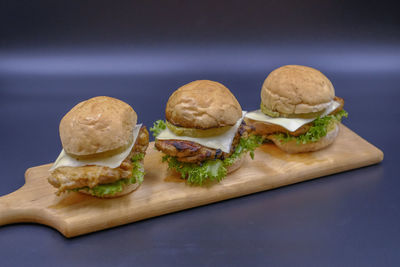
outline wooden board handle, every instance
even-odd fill
[[[59,226],[60,224],[57,218],[53,214],[42,208],[42,206],[37,203],[41,201],[41,196],[32,196],[32,195],[26,185],[25,185],[14,192],[4,196],[0,198],[0,226],[8,224],[25,222],[38,223],[48,225],[54,227],[55,221]]]
[[[25,184],[21,187],[15,191],[7,195],[0,197],[0,226],[13,223],[30,222],[36,222],[43,221],[42,218],[43,211],[37,209],[36,204],[40,198],[40,195],[35,194],[33,190],[29,188],[33,181],[27,179],[27,175],[30,172],[28,168],[25,174]]]
[[[12,223],[23,222],[27,215],[25,212],[26,210],[22,207],[24,206],[17,205],[15,204],[20,204],[20,201],[17,203],[14,202],[15,198],[15,195],[19,195],[17,189],[17,191],[2,197],[0,197],[0,225],[3,225]]]
[[[51,164],[44,165],[44,169],[37,173],[38,169],[32,168],[28,169],[25,174],[25,184],[16,191],[4,196],[0,196],[0,226],[8,224],[26,222],[43,224],[55,228],[60,231],[63,230],[68,230],[68,224],[57,215],[57,210],[46,208],[49,203],[49,198],[56,198],[53,188],[47,183],[46,176],[49,168]],[[36,176],[42,177],[39,179],[32,179]]]

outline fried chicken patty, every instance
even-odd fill
[[[268,136],[271,135],[279,133],[285,133],[289,134],[293,136],[298,136],[304,134],[309,131],[310,127],[314,124],[311,122],[302,126],[295,131],[292,132],[283,127],[279,125],[253,120],[246,118],[246,120],[247,124],[253,127],[254,127],[254,129],[253,134],[262,136],[263,139],[268,139]],[[330,113],[328,114],[330,115],[335,114],[343,109],[344,104],[344,100],[343,98],[335,97],[334,100],[340,103],[340,106]]]
[[[206,160],[215,159],[223,159],[230,156],[234,151],[242,136],[246,137],[250,131],[250,127],[247,126],[243,120],[233,140],[230,152],[226,153],[219,149],[215,149],[204,146],[195,142],[180,140],[160,140],[156,139],[155,143],[155,147],[160,151],[161,151],[165,154],[176,157],[178,161],[182,162],[191,163],[199,163]]]
[[[141,153],[145,153],[149,143],[149,134],[145,126],[142,126],[140,130],[134,146],[133,147],[130,153],[123,161],[119,167],[115,168],[111,168],[103,166],[92,165],[77,167],[59,167],[53,171],[48,179],[49,183],[58,188],[57,195],[69,189],[81,188],[87,186],[91,188],[97,185],[112,183],[125,178],[131,178],[132,174],[133,166],[131,159],[134,155]]]

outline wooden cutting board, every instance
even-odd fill
[[[263,145],[256,151],[254,160],[247,158],[241,168],[227,177],[220,183],[205,187],[189,186],[175,174],[167,169],[166,164],[161,163],[161,153],[154,149],[154,143],[150,143],[145,160],[146,175],[144,183],[133,193],[123,197],[112,199],[100,199],[77,193],[71,193],[59,197],[54,194],[56,190],[47,182],[48,172],[51,164],[42,165],[28,169],[25,174],[26,184],[16,191],[0,198],[0,225],[22,222],[33,222],[47,225],[55,228],[68,238],[144,219],[240,196],[304,181],[315,178],[377,163],[383,160],[383,153],[378,149],[341,124],[341,131],[333,145],[321,151],[310,153],[292,155],[283,153],[272,144]]]

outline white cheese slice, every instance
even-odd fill
[[[246,114],[246,118],[247,118],[258,121],[274,124],[278,125],[283,127],[291,132],[293,132],[300,128],[302,126],[315,120],[318,117],[306,119],[298,118],[282,118],[284,117],[274,118],[269,116],[265,114],[260,110],[255,110],[257,111],[249,112]],[[331,101],[333,102],[329,105],[321,116],[322,117],[327,115],[333,111],[340,106],[340,103],[336,101]]]
[[[60,167],[66,167],[64,166],[73,167],[77,167],[91,165],[106,166],[104,167],[114,168],[119,167],[122,162],[130,153],[135,143],[139,133],[142,124],[137,124],[133,130],[133,141],[131,145],[125,150],[120,153],[107,158],[101,159],[86,159],[78,160],[68,155],[63,149],[58,157],[50,169],[52,171]]]
[[[186,136],[181,136],[177,135],[167,128],[160,133],[156,138],[160,140],[181,140],[194,142],[207,147],[215,149],[219,149],[226,153],[230,153],[231,145],[238,129],[246,113],[244,110],[242,113],[242,117],[237,121],[235,125],[231,127],[228,131],[220,135],[216,136],[199,138]]]

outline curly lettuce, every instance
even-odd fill
[[[220,181],[226,176],[227,172],[226,166],[224,166],[223,161],[218,159],[205,161],[200,165],[193,163],[186,163],[178,161],[176,157],[174,157],[167,155],[163,155],[162,161],[168,163],[168,168],[176,171],[180,174],[182,178],[186,180],[188,184],[197,185],[203,185],[207,181]]]
[[[245,153],[249,152],[252,159],[254,158],[254,150],[263,143],[261,137],[252,135],[247,138],[241,138],[233,153],[228,157],[223,160],[219,159],[211,160],[207,160],[203,162],[199,165],[194,163],[186,163],[178,161],[176,157],[171,156],[167,155],[163,156],[162,161],[168,163],[168,168],[176,171],[180,174],[183,179],[186,179],[187,183],[191,185],[202,185],[207,182],[214,181],[220,182],[227,174],[227,167],[231,165],[239,158]]]
[[[275,134],[275,138],[276,136],[280,142],[285,143],[295,140],[298,144],[305,144],[318,141],[322,138],[326,136],[329,131],[332,130],[336,122],[340,122],[343,117],[348,117],[348,113],[344,110],[342,110],[335,114],[322,117],[315,120],[309,130],[305,133],[296,137],[286,133]]]
[[[166,124],[164,120],[156,120],[158,121],[154,122],[153,127],[150,128],[150,130],[152,133],[153,137],[157,137],[162,131],[166,129]]]
[[[91,188],[86,186],[85,187],[70,189],[70,191],[79,191],[83,190],[89,193],[94,196],[101,197],[105,195],[114,195],[122,191],[123,191],[124,186],[137,183],[141,184],[143,182],[145,173],[141,161],[145,157],[144,153],[139,153],[134,155],[131,159],[133,165],[132,174],[131,178],[121,179],[113,183],[105,184],[100,184],[96,186]]]

